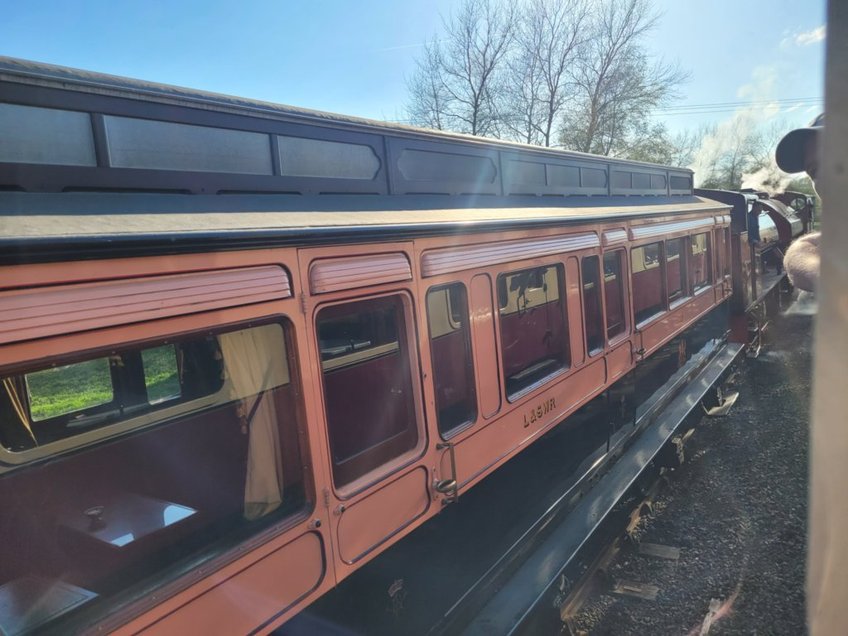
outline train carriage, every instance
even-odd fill
[[[419,526],[516,454],[638,367],[658,349],[727,302],[731,295],[730,206],[694,195],[690,171],[390,126],[5,59],[0,64],[0,501],[0,626],[5,631],[113,629],[125,633],[269,631]]]

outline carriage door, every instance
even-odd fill
[[[380,245],[380,255],[365,248],[346,248],[344,257],[333,256],[337,249],[304,250],[301,255],[310,296],[303,303],[313,325],[318,396],[323,413],[327,465],[332,491],[327,494],[340,577],[423,519],[430,508],[430,475],[425,455],[427,446],[424,425],[410,267],[409,247]]]

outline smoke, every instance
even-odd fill
[[[720,183],[724,187],[738,187],[741,179],[742,186],[773,191],[779,189],[781,183],[788,183],[789,179],[783,178],[776,165],[770,166],[764,164],[773,163],[773,148],[766,147],[771,141],[765,131],[767,125],[774,122],[781,110],[780,105],[772,100],[777,78],[777,69],[771,66],[761,66],[753,70],[751,82],[740,87],[736,94],[742,102],[751,102],[740,106],[729,118],[700,130],[701,144],[694,153],[689,167],[694,170],[696,187],[708,182],[712,184]]]
[[[740,155],[746,151],[743,147],[747,139],[756,128],[756,124],[753,114],[749,109],[745,108],[736,111],[730,118],[700,131],[702,137],[700,145],[694,154],[692,162],[689,167],[694,171],[696,188],[706,181],[715,180],[721,172],[728,171],[729,165],[734,163]]]
[[[772,195],[785,191],[792,180],[790,176],[780,170],[772,157],[768,165],[762,167],[750,173],[743,173],[741,187],[743,189],[749,188],[760,191],[764,191]]]

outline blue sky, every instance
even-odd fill
[[[357,116],[386,119],[404,119],[405,80],[412,72],[421,43],[439,32],[440,13],[449,13],[455,0],[301,1],[244,0],[238,3],[209,0],[123,2],[107,1],[4,0],[0,30],[0,54]],[[822,97],[824,44],[819,29],[824,23],[824,1],[772,0],[654,0],[663,15],[648,44],[653,55],[677,62],[691,73],[678,104],[683,107],[754,100],[763,118],[779,118],[793,125],[807,122],[821,109],[821,102],[801,104],[789,112],[786,102],[766,106],[765,101]],[[731,118],[735,105],[710,113],[680,114],[685,108],[657,114],[673,130]]]

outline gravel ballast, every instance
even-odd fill
[[[594,597],[582,610],[572,625],[580,632],[592,634],[799,634],[805,633],[804,586],[806,542],[808,428],[811,384],[812,316],[797,304],[772,322],[760,358],[744,361],[734,383],[741,396],[727,417],[701,419],[686,447],[684,464],[668,474],[668,481],[636,534],[637,540],[626,544],[606,571],[605,591]],[[655,600],[647,600],[627,593],[641,588],[659,587]],[[639,543],[662,545],[663,559],[652,546],[640,552]],[[673,559],[675,551],[663,548],[679,548],[679,558]]]

